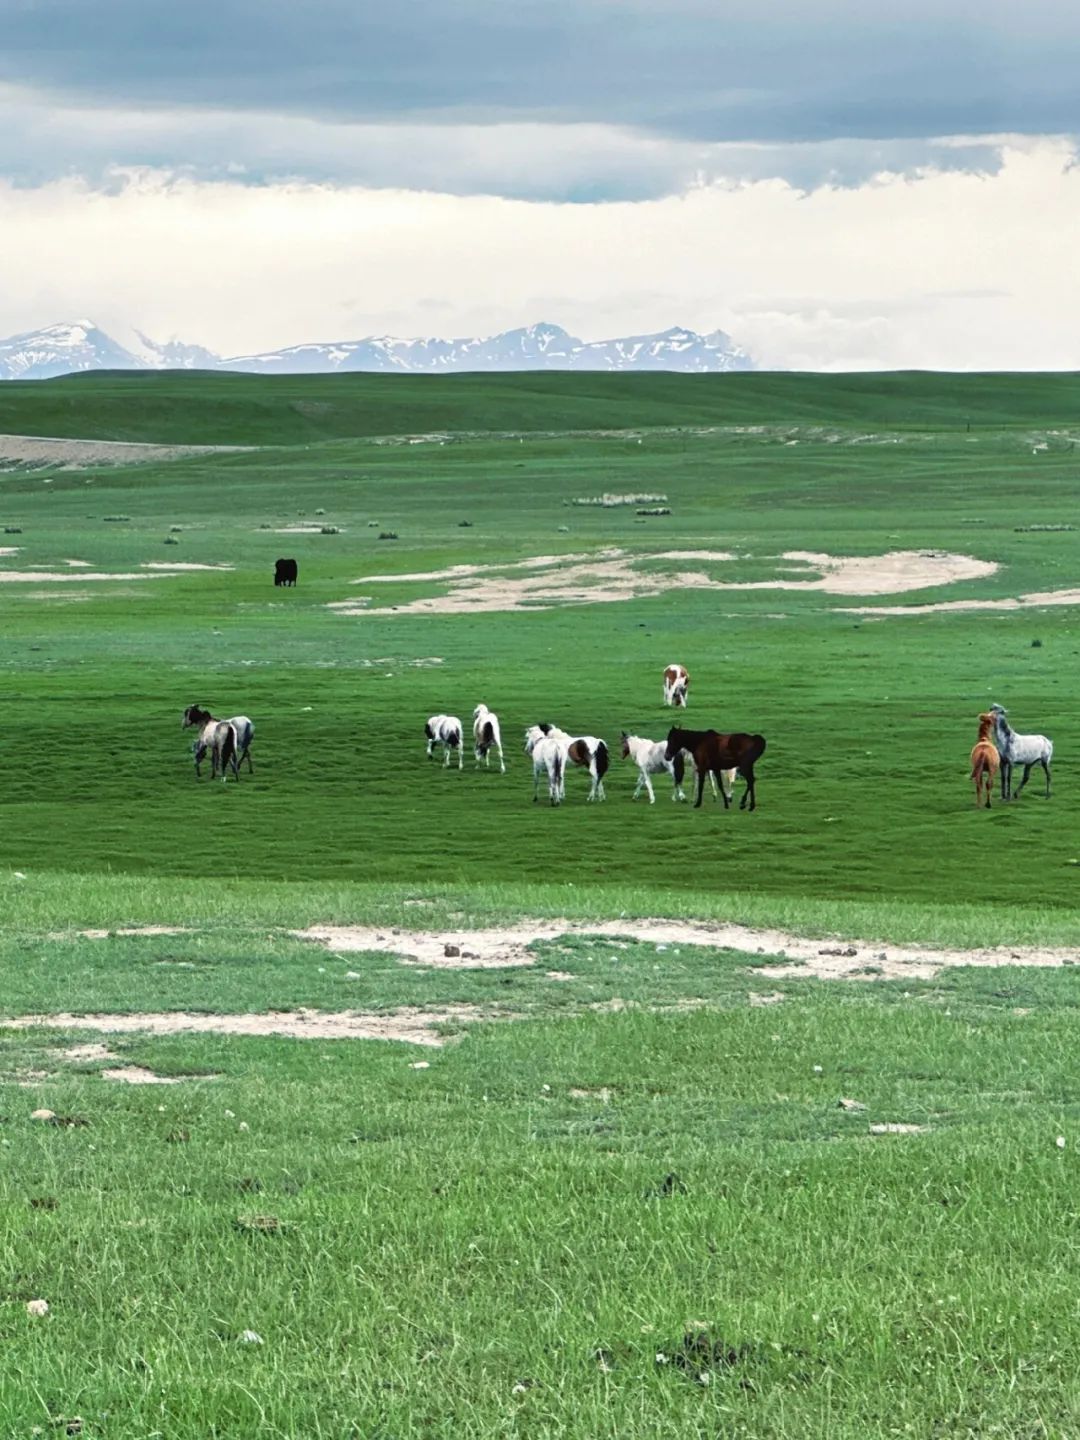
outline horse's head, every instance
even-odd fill
[[[687,692],[687,686],[686,682],[679,682],[673,687],[672,694],[672,705],[676,708],[682,708],[686,706]]]
[[[483,712],[486,712],[487,708],[485,704],[481,703],[474,708],[473,715],[474,719],[478,718]]]
[[[182,728],[188,728],[192,726],[205,724],[211,717],[209,711],[196,705],[192,705],[187,707],[183,713],[182,722]]]
[[[630,752],[629,742],[631,738],[624,729],[621,733],[621,754],[623,759],[629,758]]]
[[[525,740],[524,747],[525,753],[531,755],[535,747],[544,737],[544,731],[542,726],[534,725],[527,728],[525,732]]]
[[[684,748],[683,739],[685,732],[677,727],[672,727],[667,735],[665,747],[665,760],[670,761]]]

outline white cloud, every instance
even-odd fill
[[[1007,142],[997,173],[929,172],[805,194],[778,179],[709,185],[638,203],[565,204],[293,182],[253,186],[227,180],[213,183],[151,170],[112,174],[104,189],[74,178],[28,187],[0,184],[0,334],[87,312],[105,327],[138,325],[157,339],[178,336],[232,354],[309,340],[355,337],[373,331],[450,335],[482,333],[545,318],[590,338],[681,324],[728,330],[766,365],[811,367],[1069,368],[1080,364],[1080,301],[1076,300],[1073,242],[1080,216],[1080,170],[1070,168],[1073,150],[1062,141]]]

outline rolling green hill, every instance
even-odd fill
[[[1080,426],[1080,374],[947,375],[919,372],[836,375],[769,373],[694,376],[533,373],[433,377],[362,375],[263,377],[204,372],[102,372],[34,382],[0,384],[0,431],[8,433],[171,443],[294,445],[343,438],[424,432],[551,431],[702,426],[821,424],[845,427],[963,431],[967,428]]]

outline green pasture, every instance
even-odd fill
[[[1079,614],[1069,606],[874,619],[848,607],[1007,598],[1080,586],[1080,380],[1071,375],[252,377],[99,375],[0,387],[0,433],[252,448],[125,465],[0,467],[0,574],[38,570],[42,579],[0,583],[0,1015],[431,1011],[441,1045],[245,1036],[0,1028],[0,1434],[191,1437],[744,1437],[748,1440],[1074,1436],[1080,1429],[1076,1352],[1077,969],[956,968],[932,980],[835,982],[768,974],[777,956],[571,935],[534,947],[535,964],[509,970],[402,965],[393,930],[461,931],[514,918],[696,917],[882,942],[1080,946],[1076,747]],[[452,581],[379,579],[474,565],[511,580],[516,562],[618,549],[646,574],[698,570],[721,582],[813,578],[785,550],[858,557],[934,549],[996,562],[995,575],[898,595],[672,588],[648,599],[596,602],[441,615],[405,613]],[[617,755],[621,728],[662,739],[661,668],[676,659],[693,674],[687,724],[764,733],[756,813],[675,805],[660,775],[655,806],[631,802],[635,771]],[[976,812],[967,768],[978,712],[995,700],[1055,742],[1053,799],[1035,776],[1019,802]],[[586,805],[587,778],[571,773],[563,808],[535,805],[521,731],[543,718],[609,739],[608,802]],[[254,773],[224,785],[195,777],[180,713],[189,702],[255,718]],[[426,761],[423,720],[485,701],[502,716],[508,774]],[[378,953],[337,952],[289,933],[309,924],[386,926]],[[605,493],[663,495],[670,516],[573,504]],[[121,1085],[100,1076],[106,1064],[141,1064],[181,1085]],[[276,557],[298,558],[299,586],[272,587]],[[124,925],[187,926],[176,935],[119,936]],[[364,598],[391,613],[345,615],[330,605]],[[666,552],[725,551],[733,560],[665,560]],[[232,567],[141,578],[170,563]]]

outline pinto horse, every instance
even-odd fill
[[[979,729],[978,740],[971,752],[971,777],[975,787],[975,805],[981,806],[983,791],[985,787],[985,808],[991,808],[991,797],[1000,762],[999,752],[990,737],[997,719],[993,713],[980,713],[979,718]]]
[[[767,748],[764,736],[742,733],[720,734],[714,730],[690,731],[674,727],[668,733],[665,749],[665,758],[672,761],[681,750],[688,750],[693,760],[696,773],[695,809],[701,807],[706,773],[719,777],[724,770],[734,769],[746,781],[746,788],[740,802],[740,810],[748,806],[752,812],[756,807],[754,765]],[[730,796],[723,790],[724,808],[729,808]]]
[[[587,801],[602,801],[606,799],[603,778],[609,767],[610,758],[607,745],[602,739],[588,735],[573,737],[556,726],[545,722],[536,727],[545,735],[557,743],[562,748],[564,772],[568,763],[588,770],[591,778],[591,785]]]

